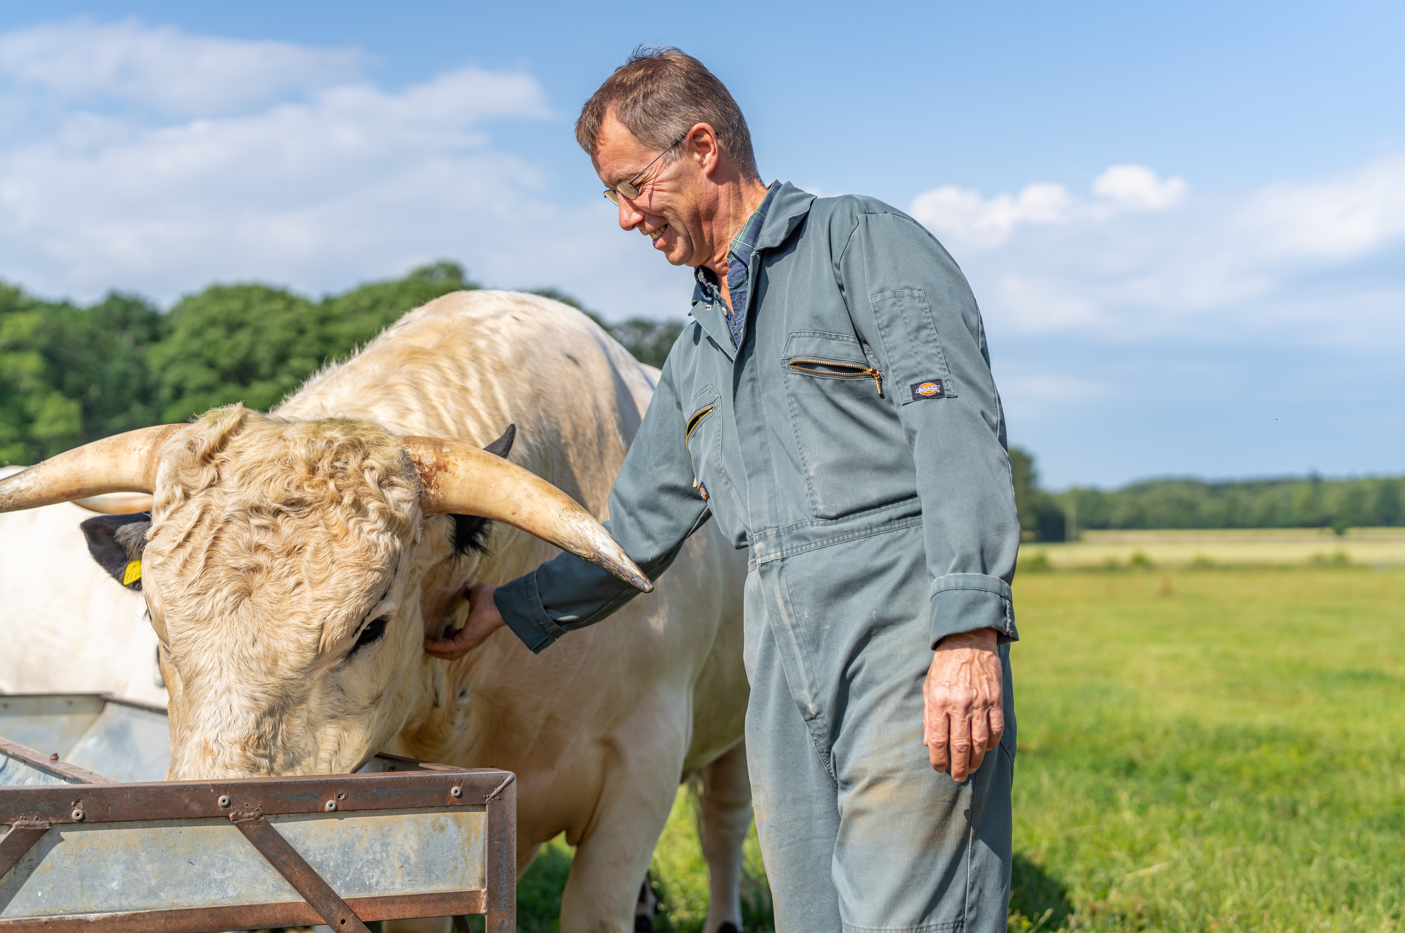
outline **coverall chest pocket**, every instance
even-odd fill
[[[801,332],[789,336],[783,359],[788,408],[811,508],[817,518],[836,518],[913,495],[913,471],[894,459],[906,455],[907,447],[882,372],[853,336],[829,333]]]
[[[713,389],[709,387],[694,395],[693,410],[686,420],[686,441],[689,457],[693,465],[695,488],[700,496],[713,506],[711,499],[714,492],[719,492],[726,479],[722,464],[720,398]]]

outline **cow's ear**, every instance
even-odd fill
[[[485,446],[484,450],[501,458],[507,458],[515,440],[516,428],[515,423],[509,425],[501,436],[496,440]]]
[[[453,515],[452,544],[455,555],[461,555],[470,552],[486,553],[486,538],[492,522],[488,519],[476,516]],[[501,458],[507,458],[515,440],[516,428],[515,423],[509,425],[500,437],[482,449]]]
[[[141,557],[146,543],[145,536],[151,525],[150,512],[121,515],[102,515],[83,521],[80,526],[86,539],[89,551],[94,560],[117,581],[130,589],[141,591]]]

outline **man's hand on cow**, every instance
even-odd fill
[[[437,639],[424,638],[424,650],[432,656],[450,661],[457,660],[480,645],[495,631],[505,623],[496,606],[493,597],[496,587],[488,584],[478,584],[468,591],[469,612],[465,625],[450,637]]]
[[[972,632],[948,635],[938,643],[924,685],[924,744],[928,747],[931,766],[938,771],[949,771],[954,780],[961,783],[980,766],[986,753],[998,746],[1005,727],[1002,703],[1003,675],[1001,659],[997,651],[997,635],[994,629],[986,628]]]

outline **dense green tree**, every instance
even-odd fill
[[[66,397],[80,401],[82,429],[78,442],[84,442],[150,424],[157,420],[156,384],[148,354],[163,336],[165,320],[155,306],[136,296],[112,293],[97,304],[84,308],[68,308],[53,322],[49,358],[56,373],[59,389]]]
[[[157,373],[162,421],[180,422],[214,407],[239,401],[252,408],[267,411],[322,364],[320,314],[313,302],[282,289],[260,284],[214,285],[197,294],[182,298],[169,313],[169,335],[152,351],[151,358]]]
[[[1329,480],[1314,475],[1304,479],[1279,479],[1215,482],[1185,479],[1163,479],[1134,483],[1117,490],[1078,489],[1062,494],[1065,499],[1076,496],[1079,527],[1090,529],[1331,527],[1339,531],[1358,526],[1397,526],[1401,524],[1402,479],[1380,478]]]
[[[1038,476],[1033,455],[1019,446],[1010,446],[1009,453],[1012,470],[1017,511],[1023,535],[1039,541],[1063,541],[1065,536],[1065,520],[1064,509],[1052,495],[1039,487]]]
[[[114,293],[88,308],[34,298],[13,287],[0,284],[0,463],[27,463],[118,430],[124,430],[150,423],[155,417],[155,393],[147,353],[160,336],[163,321],[154,307],[140,299]]]
[[[1405,516],[1402,510],[1401,483],[1388,479],[1376,480],[1374,503],[1370,524],[1380,526],[1399,526]]]
[[[416,269],[401,279],[364,284],[342,294],[327,296],[317,302],[264,284],[216,285],[181,300],[169,313],[169,336],[152,352],[160,387],[161,417],[168,421],[182,420],[216,406],[239,401],[250,407],[267,411],[325,364],[348,356],[409,310],[452,291],[475,288],[459,264],[443,261]]]
[[[623,322],[605,326],[612,336],[642,362],[655,367],[661,367],[669,351],[684,327],[684,322],[671,320],[661,321],[638,318],[630,318]]]

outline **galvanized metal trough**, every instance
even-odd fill
[[[165,711],[103,695],[0,695],[0,872],[0,932],[186,933],[324,924],[337,933],[366,933],[365,921],[484,913],[489,933],[515,930],[515,780],[511,772],[453,767],[379,755],[357,774],[196,782],[162,782],[170,753]]]

